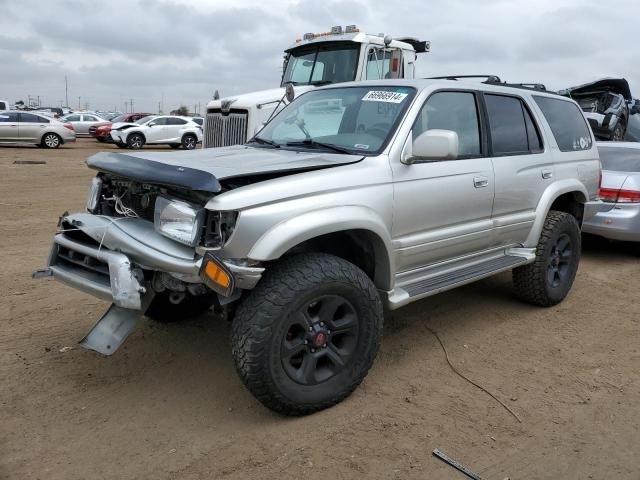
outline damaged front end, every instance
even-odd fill
[[[232,260],[224,260],[218,257],[215,242],[223,242],[226,234],[222,226],[213,224],[221,217],[212,212],[201,227],[200,247],[196,248],[181,244],[157,232],[153,220],[153,203],[157,192],[152,188],[141,188],[136,199],[119,200],[120,208],[138,209],[133,217],[120,215],[115,211],[109,214],[109,205],[100,206],[100,201],[95,204],[95,213],[83,213],[65,214],[61,217],[46,269],[34,273],[34,278],[50,276],[68,285],[104,300],[111,301],[112,305],[80,344],[85,347],[106,355],[112,355],[134,329],[139,320],[158,297],[164,296],[169,303],[176,305],[204,296],[212,298],[212,303],[222,304],[240,295],[240,289],[253,288],[259,280],[264,269],[257,266],[236,265]],[[209,278],[203,265],[211,263],[217,265],[229,275],[229,281],[225,288],[216,288],[216,283]],[[111,188],[115,188],[112,179],[103,176],[102,181]],[[118,180],[129,191],[137,191],[134,183],[127,185]],[[113,191],[99,195],[102,200],[112,198]],[[126,197],[118,190],[119,199]],[[205,244],[215,248],[206,248]]]

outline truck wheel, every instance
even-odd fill
[[[197,137],[191,134],[187,134],[182,137],[182,145],[183,149],[187,150],[191,150],[196,148],[197,144]]]
[[[46,133],[42,138],[41,142],[41,146],[46,148],[55,149],[59,148],[62,143],[60,136],[55,133]]]
[[[204,313],[214,304],[216,298],[212,295],[202,295],[194,296],[188,293],[182,301],[176,304],[171,302],[169,298],[169,294],[166,292],[156,293],[150,305],[145,313],[148,318],[163,323],[167,323],[179,321],[194,317]]]
[[[619,121],[614,130],[612,133],[611,138],[612,141],[622,141],[624,140],[625,132],[625,127],[621,120]]]
[[[240,306],[232,323],[232,352],[237,370],[244,384],[259,401],[269,408],[284,415],[297,416],[308,414],[333,406],[347,397],[363,381],[377,354],[383,323],[382,304],[375,286],[362,270],[345,260],[326,254],[313,253],[291,256],[272,266],[258,285]]]
[[[533,263],[513,269],[513,281],[517,295],[523,300],[535,305],[547,307],[555,305],[562,301],[568,293],[574,281],[578,266],[581,253],[581,241],[580,230],[577,220],[570,214],[558,211],[550,211],[546,219],[536,250],[536,258]]]
[[[140,149],[144,146],[145,142],[144,136],[141,134],[137,133],[133,133],[127,137],[127,144],[129,148],[136,149]]]

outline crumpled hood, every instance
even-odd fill
[[[365,156],[329,153],[318,151],[305,152],[279,149],[253,147],[239,145],[229,147],[210,149],[203,149],[181,152],[146,152],[126,153],[102,152],[88,158],[87,164],[90,168],[142,182],[180,187],[195,190],[217,193],[222,189],[218,180],[256,175],[293,172],[332,167],[360,162]]]
[[[626,79],[622,78],[605,78],[600,80],[582,85],[565,89],[558,92],[562,95],[570,96],[586,94],[601,91],[608,91],[622,95],[627,100],[631,100],[632,98],[629,85]]]

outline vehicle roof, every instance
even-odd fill
[[[285,49],[285,53],[296,48],[311,45],[315,45],[325,43],[343,42],[368,43],[384,46],[384,36],[374,35],[361,32],[356,32],[352,33],[345,33],[338,35],[322,35],[308,40],[300,39]],[[388,47],[415,50],[411,44],[397,40],[393,40]]]
[[[470,90],[502,93],[514,95],[532,94],[532,95],[548,97],[566,101],[574,101],[568,98],[560,96],[552,92],[548,92],[540,90],[526,89],[503,85],[497,85],[465,80],[429,79],[387,79],[383,80],[371,80],[347,82],[323,86],[315,90],[361,86],[376,86],[385,87],[394,86],[415,88],[419,91],[426,89],[445,89]]]

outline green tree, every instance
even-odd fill
[[[187,116],[189,116],[189,110],[187,106],[183,105],[181,105],[178,109],[173,110],[169,113],[172,115]]]

